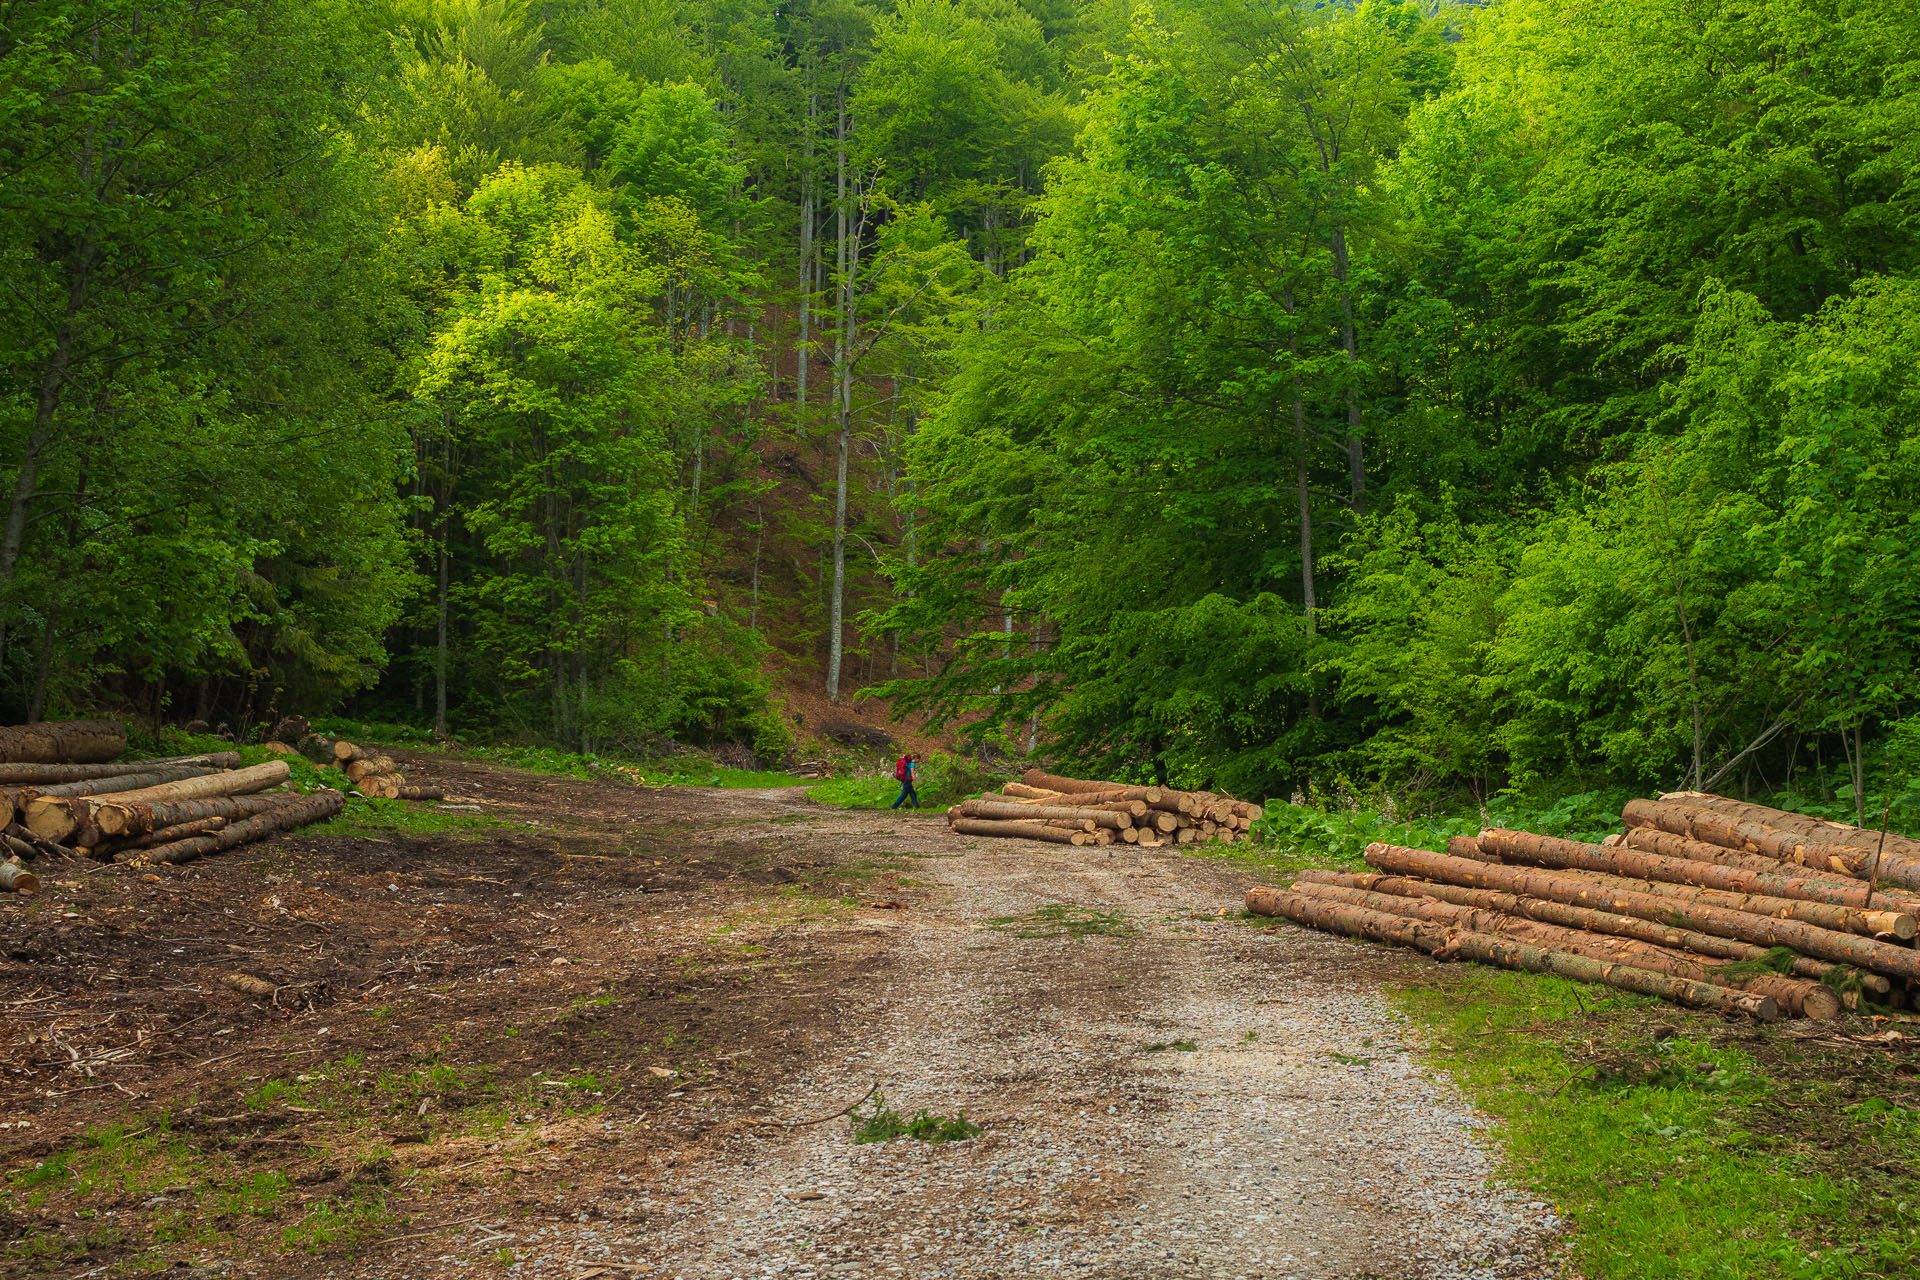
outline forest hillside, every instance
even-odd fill
[[[463,735],[637,752],[668,739],[784,755],[795,733],[780,690],[846,707],[866,692],[982,748],[1077,761],[1092,774],[1282,797],[1377,792],[1413,807],[1525,788],[1670,785],[1728,792],[1801,789],[1864,815],[1920,769],[1920,10],[1905,0],[1683,4],[1673,0],[1502,0],[1491,5],[1224,0],[34,0],[0,7],[0,456],[11,485],[0,540],[0,704],[16,720],[87,709],[245,726],[339,709]]]

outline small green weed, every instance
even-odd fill
[[[887,1105],[884,1094],[876,1091],[870,1111],[864,1112],[857,1108],[849,1114],[853,1124],[853,1142],[858,1143],[882,1142],[902,1137],[931,1142],[968,1141],[984,1132],[982,1127],[968,1120],[963,1110],[953,1117],[934,1115],[924,1108],[909,1118]]]

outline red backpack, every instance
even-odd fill
[[[897,760],[894,772],[894,780],[905,783],[908,777],[908,757],[903,755]]]

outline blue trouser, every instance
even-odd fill
[[[920,807],[914,785],[910,779],[902,782],[902,793],[890,807],[896,809],[904,802],[910,802],[912,807],[916,808]]]

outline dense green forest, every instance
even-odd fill
[[[986,745],[1259,795],[1386,791],[1413,805],[1550,783],[1816,789],[1860,806],[1920,767],[1920,16],[1908,0],[1505,0],[1485,6],[1261,0],[239,0],[0,2],[1,445],[13,480],[0,546],[0,698],[15,717],[89,706],[242,724],[343,706],[450,730],[636,751],[664,737],[785,749],[779,686],[847,700],[873,689]]]

